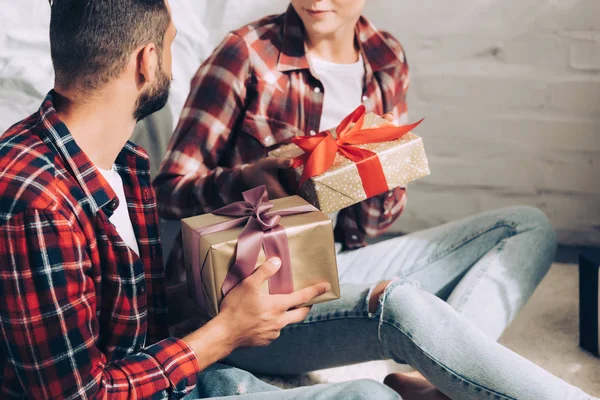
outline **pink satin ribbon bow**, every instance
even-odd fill
[[[235,263],[228,273],[222,287],[223,297],[244,279],[254,272],[261,249],[263,248],[267,259],[277,257],[281,259],[282,263],[281,267],[277,273],[269,279],[269,293],[274,294],[287,294],[294,291],[291,266],[291,260],[287,236],[284,228],[279,224],[282,216],[293,215],[318,211],[315,207],[308,205],[292,207],[277,211],[270,211],[274,206],[269,200],[266,186],[262,186],[243,192],[244,201],[236,202],[217,210],[213,214],[238,218],[213,225],[197,229],[196,233],[200,236],[207,235],[245,225],[244,229],[238,238],[235,254]],[[200,268],[198,250],[194,250],[193,255],[193,268]]]

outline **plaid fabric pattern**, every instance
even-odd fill
[[[139,257],[124,243],[108,219],[119,202],[110,186],[78,146],[64,124],[59,119],[53,106],[53,92],[49,93],[38,112],[9,129],[0,140],[0,350],[0,398],[77,399],[181,397],[194,387],[199,366],[195,355],[183,341],[168,337],[166,290],[155,200],[150,180],[148,156],[131,142],[127,144],[116,161],[117,170],[123,179],[128,206],[140,250]]]
[[[228,34],[214,52],[201,66],[192,81],[191,91],[158,176],[154,183],[161,216],[171,220],[209,212],[231,202],[241,200],[241,193],[246,189],[242,183],[241,172],[245,165],[264,158],[268,152],[280,145],[289,143],[294,136],[314,134],[318,130],[322,112],[324,92],[322,85],[311,71],[305,48],[302,22],[291,6],[285,14],[265,18]],[[365,18],[360,18],[356,28],[356,35],[365,64],[365,78],[363,102],[368,111],[380,114],[392,112],[399,123],[406,120],[406,106],[405,95],[409,83],[408,68],[401,45],[388,33],[376,30]],[[335,237],[347,249],[365,246],[365,235],[375,236],[384,232],[399,216],[405,204],[405,190],[400,188],[340,211]],[[179,240],[169,263],[169,268],[181,265],[181,243]]]

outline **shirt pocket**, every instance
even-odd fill
[[[288,142],[299,133],[299,129],[295,126],[279,120],[260,115],[246,113],[242,125],[241,130],[255,139],[265,148],[272,148]]]

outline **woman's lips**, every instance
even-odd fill
[[[322,18],[328,15],[331,11],[319,10],[304,9],[310,16],[317,18]]]

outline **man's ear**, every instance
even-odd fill
[[[136,71],[138,88],[140,89],[147,84],[152,84],[156,78],[158,67],[158,56],[156,47],[152,42],[137,50],[136,65]]]

